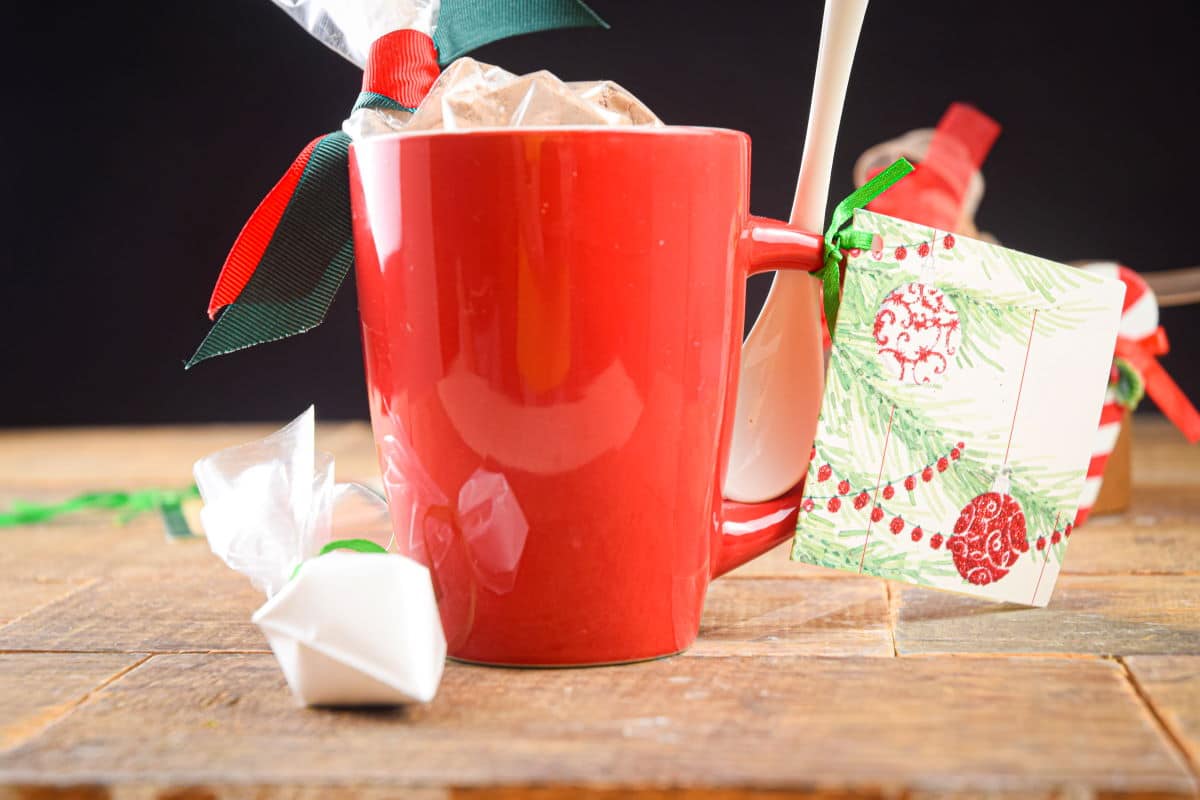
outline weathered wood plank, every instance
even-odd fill
[[[0,578],[0,627],[24,615],[36,610],[68,595],[86,586],[88,581],[77,580],[23,579],[5,576]]]
[[[160,655],[109,686],[91,702],[0,760],[0,780],[20,782],[53,775],[56,781],[115,783],[168,774],[182,786],[231,781],[276,785],[344,781],[426,787],[583,786],[802,789],[1043,792],[1077,786],[1104,793],[1131,790],[1187,795],[1197,788],[1187,770],[1140,704],[1119,665],[1109,661],[1054,659],[970,659],[678,658],[622,667],[550,671],[489,669],[450,664],[435,703],[398,711],[333,712],[298,709],[288,695],[276,665],[270,655]]]
[[[795,579],[719,580],[710,587],[698,640],[688,652],[692,655],[756,655],[893,656],[886,587],[880,580]]]
[[[1103,655],[1200,653],[1200,576],[1117,576],[1093,577],[1062,575],[1048,609],[1040,609],[997,603],[924,588],[894,586],[898,600],[898,615],[895,632],[897,649],[901,655],[932,653],[1069,653]]]
[[[235,425],[41,429],[13,429],[0,432],[0,485],[10,489],[61,488],[72,491],[184,485],[190,482],[193,461],[218,449],[260,438],[278,429],[281,425]],[[331,422],[318,425],[317,446],[335,455],[340,480],[369,478],[378,474],[369,427],[365,422]]]
[[[1132,454],[1133,460],[1132,469],[1135,497],[1139,486],[1195,486],[1200,483],[1200,451],[1195,447],[1189,447],[1179,431],[1159,415],[1136,414],[1134,418]]]
[[[205,574],[180,573],[149,577],[103,579],[0,628],[0,650],[14,651],[31,650],[155,652],[199,651],[267,651],[266,641],[248,618],[264,598],[242,576],[223,567]]]
[[[1122,515],[1091,517],[1085,525],[1073,534],[1067,551],[1063,574],[1200,574],[1200,550],[1196,541],[1196,531],[1200,529],[1200,506],[1190,492],[1176,488],[1139,487],[1134,490],[1132,508]]]
[[[120,526],[104,515],[89,515],[46,524],[0,530],[0,573],[11,579],[35,581],[71,581],[108,576],[153,576],[167,573],[205,571],[219,567],[225,569],[211,552],[203,538],[191,540],[168,540],[160,521],[151,514]]]
[[[129,654],[62,654],[29,653],[25,654],[0,654],[0,750],[7,750],[41,732],[45,727],[69,713],[88,693],[143,660],[144,656]]]
[[[1173,737],[1186,752],[1194,771],[1200,770],[1200,656],[1136,656],[1126,659],[1126,665],[1158,715],[1169,729]]]

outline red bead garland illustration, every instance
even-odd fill
[[[906,475],[896,477],[878,486],[855,487],[846,479],[840,480],[836,486],[836,493],[827,495],[815,494],[807,494],[803,497],[801,507],[805,511],[813,511],[818,500],[823,500],[828,511],[835,513],[841,509],[844,502],[848,502],[857,510],[863,509],[871,500],[872,493],[879,489],[883,500],[890,500],[895,496],[895,484],[902,484],[907,491],[911,492],[915,490],[918,479],[926,483],[933,481],[935,473],[945,472],[953,462],[957,462],[965,448],[965,443],[959,442],[932,462]],[[818,468],[816,477],[818,484],[824,484],[833,476],[832,466],[826,462]],[[816,453],[815,448],[810,455],[810,460],[815,459]],[[876,506],[871,512],[873,516],[880,506]]]
[[[877,486],[855,487],[846,479],[839,480],[833,495],[806,494],[800,507],[806,512],[814,512],[820,500],[828,512],[837,513],[850,506],[859,511],[871,506],[868,516],[873,523],[884,523],[891,535],[898,536],[907,530],[913,543],[926,541],[931,549],[938,550],[944,547],[952,555],[955,566],[961,576],[974,585],[987,585],[1003,578],[1022,555],[1030,550],[1025,516],[1018,501],[1009,494],[1009,471],[1005,468],[989,492],[976,496],[962,509],[950,536],[938,531],[927,537],[922,525],[911,525],[899,514],[889,511],[882,503],[894,498],[898,484],[911,493],[919,482],[927,483],[960,459],[966,445],[960,441],[943,456],[913,472]],[[1069,523],[1047,536],[1038,536],[1034,546],[1040,552],[1072,535],[1073,526]],[[817,484],[824,484],[834,476],[831,464],[823,464],[817,469]],[[883,502],[872,503],[872,494],[877,491]]]

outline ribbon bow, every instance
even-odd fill
[[[862,208],[914,170],[912,165],[905,158],[900,158],[840,202],[833,211],[824,239],[824,265],[820,273],[820,278],[823,284],[823,297],[826,322],[831,337],[835,328],[840,298],[840,268],[843,250],[868,248],[872,245],[873,234],[848,227],[855,211]]]
[[[1145,390],[1161,411],[1181,432],[1192,445],[1200,441],[1200,413],[1158,361],[1157,357],[1167,354],[1169,347],[1165,331],[1159,326],[1153,332],[1143,338],[1134,338],[1119,334],[1117,339],[1115,356],[1129,363],[1144,384]]]
[[[222,268],[207,311],[216,322],[187,364],[188,368],[208,358],[308,331],[320,324],[354,261],[349,193],[348,158],[350,136],[339,130],[311,141],[257,207],[238,236]],[[436,81],[441,67],[474,48],[508,36],[566,27],[608,27],[582,0],[442,0],[434,36],[412,29],[394,31],[376,39],[370,47],[361,92],[352,110],[364,108],[414,111]]]

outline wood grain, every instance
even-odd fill
[[[188,485],[194,461],[221,448],[258,439],[278,429],[280,425],[233,425],[55,429],[18,429],[4,432],[0,439],[0,487],[25,489],[61,487],[77,491],[86,488],[95,490]],[[361,422],[334,422],[318,424],[317,447],[334,454],[340,480],[369,478],[379,474],[368,424]]]
[[[993,602],[935,590],[897,585],[898,615],[895,632],[897,649],[900,655],[934,653],[1062,653],[1104,655],[1200,653],[1200,577],[1178,576],[1167,579],[1148,576],[1116,576],[1094,577],[1062,575],[1048,609],[1039,609]]]
[[[87,585],[87,581],[56,580],[50,579],[25,579],[6,577],[0,577],[0,626],[62,598]]]
[[[7,750],[39,733],[47,726],[68,713],[92,691],[142,661],[144,657],[131,654],[61,654],[30,653],[26,654],[0,654],[0,750]]]
[[[720,580],[711,586],[706,601],[699,638],[688,653],[692,655],[760,655],[893,656],[886,587],[879,580],[804,579]]]
[[[1200,767],[1200,656],[1137,656],[1126,659],[1126,664],[1138,685],[1148,698],[1151,706],[1186,753],[1194,771]]]
[[[248,618],[264,598],[242,577],[224,568],[215,574],[187,574],[163,575],[156,579],[103,579],[0,628],[0,650],[15,651],[25,650],[163,652],[190,651],[267,651],[266,641]]]
[[[203,538],[191,540],[167,540],[161,521],[153,515],[146,515],[124,525],[117,524],[110,515],[97,513],[73,517],[49,524],[0,529],[0,574],[11,579],[38,581],[73,581],[116,576],[136,576],[149,578],[178,572],[216,574],[228,571],[211,552]]]
[[[17,782],[53,771],[59,781],[118,783],[165,772],[189,786],[231,780],[265,784],[352,781],[423,787],[583,786],[812,789],[897,790],[1046,791],[1084,784],[1102,792],[1132,788],[1183,796],[1196,790],[1194,782],[1113,662],[1054,659],[970,659],[678,658],[623,667],[582,670],[503,670],[451,664],[434,703],[401,711],[331,712],[296,708],[270,655],[185,655],[154,657],[30,743],[0,758],[0,779]]]
[[[1164,418],[1155,414],[1136,414],[1132,431],[1134,498],[1140,487],[1153,486],[1195,487],[1200,484],[1200,449],[1188,446],[1181,433]]]
[[[27,528],[0,530],[0,733],[10,750],[0,755],[0,797],[186,798],[542,798],[690,797],[723,800],[751,791],[773,796],[916,798],[1036,798],[1193,796],[1200,726],[1200,547],[1200,454],[1160,420],[1137,418],[1133,505],[1127,514],[1094,518],[1075,534],[1056,596],[1046,611],[1004,606],[791,563],[787,544],[712,585],[699,640],[684,657],[623,667],[556,671],[497,670],[449,664],[439,697],[429,706],[390,711],[303,710],[293,703],[273,658],[248,618],[262,596],[213,557],[204,541],[167,541],[153,516],[118,527],[108,515],[83,516]],[[0,432],[0,506],[17,496],[46,501],[93,489],[180,485],[199,455],[266,434],[273,426]],[[364,423],[321,425],[318,444],[336,455],[339,478],[378,481],[370,430]]]
[[[1200,574],[1200,549],[1197,545],[1196,533],[1200,528],[1200,506],[1194,498],[1180,499],[1178,488],[1141,487],[1136,490],[1130,511],[1120,515],[1091,517],[1084,526],[1072,534],[1062,574]]]

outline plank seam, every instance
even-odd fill
[[[68,717],[78,709],[87,703],[98,693],[151,659],[153,655],[145,654],[134,662],[118,670],[75,699],[69,699],[44,711],[42,715],[32,721],[31,728],[27,733],[17,735],[10,741],[5,741],[1,752],[9,752],[44,734],[52,727]],[[127,655],[137,655],[132,652]]]
[[[1190,756],[1181,736],[1177,734],[1157,706],[1148,691],[1141,683],[1122,657],[1117,657],[1113,659],[1119,665],[1126,680],[1140,702],[1165,738],[1170,744],[1186,767],[1194,783],[1193,788],[1200,784],[1200,766]]]

